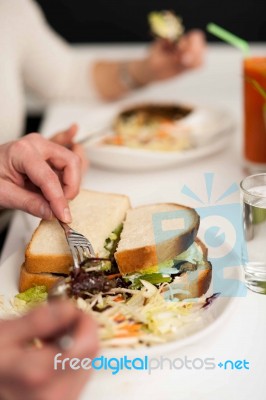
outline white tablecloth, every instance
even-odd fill
[[[265,378],[266,354],[263,343],[266,330],[266,297],[249,292],[247,296],[237,299],[235,306],[227,320],[210,334],[206,334],[205,338],[170,355],[174,358],[178,357],[201,358],[211,357],[223,361],[229,359],[236,361],[245,359],[250,362],[250,370],[225,370],[217,368],[213,370],[173,370],[167,369],[155,371],[150,375],[139,371],[132,372],[126,371],[114,376],[107,372],[96,372],[88,385],[82,399],[113,400],[120,399],[126,396],[127,400],[150,397],[155,400],[164,398],[168,400],[185,399],[221,400],[230,399],[248,400],[253,399],[262,400],[266,399],[266,382]],[[242,77],[241,62],[242,55],[236,50],[223,45],[210,46],[206,64],[203,68],[163,84],[152,86],[133,96],[130,100],[135,101],[146,99],[164,99],[199,104],[212,105],[230,110],[236,121],[236,132],[232,136],[228,148],[222,152],[183,166],[162,171],[135,173],[122,173],[91,168],[84,179],[83,186],[95,190],[124,193],[130,196],[133,205],[154,202],[174,201],[197,207],[197,203],[182,194],[181,189],[185,183],[206,202],[207,198],[204,183],[204,173],[210,172],[214,173],[214,198],[223,192],[234,182],[239,183],[245,174],[241,165],[241,137],[242,131],[241,116],[242,100],[241,81]],[[85,113],[101,106],[99,102],[90,105],[66,104],[54,104],[49,107],[42,128],[43,133],[47,135],[81,118]],[[17,213],[11,226],[2,254],[2,262],[28,239],[33,221]],[[81,51],[96,55],[127,56],[140,53],[144,50],[141,46],[122,47],[118,46],[108,47],[85,47]],[[266,48],[261,46],[253,46],[253,53],[260,53]],[[237,192],[228,201],[239,201]]]

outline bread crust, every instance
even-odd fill
[[[31,250],[31,246],[34,239],[43,221],[40,221],[39,225],[35,230],[31,238],[31,239],[26,248],[25,255],[25,259],[24,266],[27,272],[36,274],[37,273],[54,273],[69,274],[69,268],[72,266],[73,262],[72,258],[70,254],[55,255],[49,254],[32,254]]]
[[[20,273],[19,286],[19,290],[20,292],[24,292],[26,290],[35,286],[46,286],[48,290],[49,289],[55,284],[60,277],[60,276],[50,274],[46,273],[31,273],[27,271],[24,265],[25,264],[22,264]]]
[[[28,272],[37,274],[38,273],[49,273],[68,274],[70,268],[73,264],[73,260],[71,255],[54,255],[48,254],[36,255],[28,254],[28,256],[26,252],[25,264],[25,268]]]
[[[179,298],[177,299],[183,300],[189,298],[196,298],[201,296],[207,292],[209,288],[211,282],[212,276],[212,267],[211,263],[207,260],[208,254],[208,250],[204,243],[198,238],[194,241],[201,247],[203,254],[204,267],[198,267],[197,272],[195,279],[191,279],[191,272],[186,272],[179,277],[176,277],[172,283],[176,288],[181,287],[179,288],[188,292],[183,294],[182,293],[174,294],[174,297]],[[167,289],[164,290],[167,291]]]
[[[186,209],[193,212],[195,217],[195,222],[193,227],[188,231],[175,238],[172,238],[161,243],[149,246],[145,246],[134,249],[123,250],[115,252],[115,257],[119,270],[121,274],[127,274],[147,270],[150,268],[155,266],[161,262],[172,259],[178,254],[180,254],[186,250],[195,240],[199,228],[200,218],[194,209],[189,207],[173,203],[162,203],[166,205],[173,205],[177,207],[177,209]],[[136,207],[139,208],[150,207],[151,205]],[[153,205],[160,205],[159,203]]]
[[[211,282],[212,276],[212,267],[211,263],[207,261],[208,253],[208,249],[200,239],[196,238],[194,242],[201,247],[203,254],[203,260],[205,261],[205,265],[203,269],[198,269],[198,273],[196,279],[190,280],[189,272],[185,272],[181,277],[175,279],[173,283],[178,286],[182,289],[187,291],[190,293],[184,294],[176,294],[173,296],[182,300],[189,298],[196,298],[201,296],[207,292],[209,288]],[[43,285],[50,289],[56,282],[60,277],[60,276],[55,275],[47,273],[32,273],[26,270],[24,263],[21,267],[19,286],[19,291],[22,292],[34,286],[39,285]],[[167,288],[163,291],[166,292]]]
[[[35,239],[36,235],[43,221],[40,221],[38,226],[33,233],[31,239],[26,248],[25,255],[25,267],[28,272],[33,273],[49,273],[68,274],[70,268],[73,264],[73,260],[71,254],[35,254],[31,252],[32,243]],[[113,197],[122,198],[122,197],[126,199],[128,203],[128,208],[131,208],[130,198],[126,195],[106,192],[100,193],[100,192],[83,189],[81,190],[86,191],[92,193],[100,194],[109,195]]]

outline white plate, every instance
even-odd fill
[[[194,111],[182,120],[182,125],[187,126],[195,146],[188,150],[177,152],[163,152],[129,148],[121,146],[109,145],[105,145],[101,144],[103,137],[93,139],[85,145],[88,157],[91,163],[99,167],[118,170],[129,171],[136,171],[151,170],[171,167],[179,165],[213,154],[225,148],[228,143],[231,136],[234,125],[234,121],[230,113],[224,110],[204,107],[193,107]],[[114,109],[104,108],[100,110],[94,110],[93,116],[88,115],[83,120],[81,124],[84,135],[84,128],[87,120],[92,131],[97,127],[111,126],[111,122],[119,110]],[[106,134],[112,134],[111,128]]]
[[[184,337],[171,342],[150,347],[139,347],[137,349],[124,348],[104,349],[103,353],[105,356],[122,357],[126,354],[131,355],[136,354],[137,351],[138,356],[162,354],[167,354],[191,344],[200,341],[206,334],[210,335],[217,326],[220,326],[221,322],[225,321],[228,314],[232,308],[237,297],[239,287],[238,285],[233,287],[230,279],[235,281],[240,282],[240,268],[226,268],[226,279],[228,279],[228,284],[222,293],[202,315],[199,321],[195,324],[191,324]],[[24,249],[21,248],[3,263],[0,268],[0,295],[4,295],[6,304],[8,307],[10,299],[18,293],[18,284],[20,269],[20,267],[24,259]],[[213,294],[212,284],[207,294],[209,296]],[[233,290],[234,296],[227,296]]]

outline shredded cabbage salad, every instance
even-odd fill
[[[161,284],[159,288],[149,282],[142,280],[142,288],[138,290],[134,290],[125,288],[115,288],[106,293],[100,293],[93,295],[89,293],[86,299],[80,297],[72,300],[78,308],[91,315],[96,319],[99,325],[99,332],[101,343],[103,347],[136,347],[142,345],[149,346],[170,341],[187,336],[193,326],[197,323],[202,323],[202,315],[205,311],[203,308],[206,303],[206,296],[194,299],[179,300],[171,297],[170,285],[166,283]],[[27,292],[25,296],[17,295],[11,301],[11,307],[4,306],[3,298],[0,302],[0,307],[9,315],[18,316],[24,314],[39,303],[36,299],[31,302],[27,300]],[[43,293],[43,289],[36,288],[36,292]],[[46,301],[44,297],[42,301]]]
[[[126,347],[149,346],[174,340],[180,338],[185,337],[206,322],[205,310],[217,295],[208,298],[204,297],[179,300],[176,296],[185,294],[188,298],[189,293],[174,284],[169,277],[178,272],[175,266],[175,262],[185,260],[197,264],[199,268],[202,262],[202,252],[198,246],[193,243],[188,250],[172,260],[162,263],[157,266],[158,273],[134,274],[122,277],[118,270],[107,259],[88,259],[81,269],[78,276],[66,278],[66,282],[71,289],[68,294],[71,300],[78,308],[93,316],[98,321],[100,339],[103,347]],[[43,286],[35,286],[13,297],[7,306],[2,295],[0,297],[0,309],[5,318],[22,315],[39,304],[47,301],[47,288]],[[115,250],[122,229],[120,225],[105,242],[106,255],[111,257]]]

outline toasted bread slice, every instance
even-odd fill
[[[183,252],[193,243],[198,231],[199,223],[199,216],[194,209],[177,204],[166,203],[160,204],[148,205],[128,210],[121,237],[115,256],[116,261],[121,274],[128,274],[136,272],[149,271],[156,272],[158,264],[171,259]]]
[[[202,262],[195,271],[185,271],[179,276],[174,278],[173,282],[170,284],[171,288],[171,295],[181,300],[189,298],[196,298],[201,296],[207,292],[211,283],[212,273],[212,268],[211,263],[207,261],[208,251],[205,245],[196,237],[195,243],[202,253]],[[43,285],[50,289],[56,282],[60,278],[65,275],[60,275],[48,273],[32,273],[28,272],[23,264],[21,268],[19,284],[19,291],[22,292],[36,285]],[[169,290],[169,287],[165,287],[163,291],[165,296]]]
[[[84,235],[90,240],[97,256],[105,256],[104,244],[111,232],[117,228],[122,222],[130,205],[128,197],[123,195],[117,194],[102,193],[85,190],[81,190],[80,194],[70,203],[70,207],[73,221],[70,225],[71,227]],[[26,250],[25,263],[25,267],[28,272],[35,273],[56,273],[67,274],[72,263],[72,258],[66,240],[64,233],[57,220],[51,221],[42,221],[35,231],[29,244]]]
[[[181,300],[189,298],[196,298],[201,296],[207,292],[209,288],[211,282],[212,274],[212,267],[211,263],[207,260],[208,254],[208,250],[200,239],[196,238],[195,243],[198,249],[202,254],[202,258],[201,262],[197,265],[195,269],[191,270],[187,270],[184,267],[184,272],[179,276],[175,277],[173,281],[170,284],[171,289],[171,295]],[[170,291],[167,287],[164,290],[164,292]],[[189,263],[187,263],[189,268]]]
[[[59,275],[47,273],[34,273],[28,272],[23,264],[21,267],[19,283],[19,290],[20,292],[24,292],[26,290],[35,286],[46,286],[48,290],[49,289],[55,284],[58,279],[64,276],[65,275]]]

